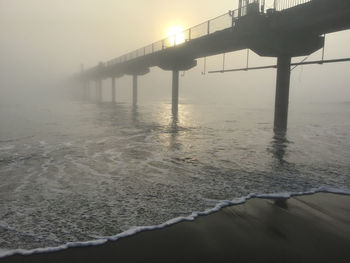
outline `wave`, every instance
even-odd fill
[[[119,239],[134,235],[140,232],[161,229],[185,221],[194,221],[197,217],[211,214],[219,211],[227,206],[238,205],[246,203],[248,200],[256,198],[273,199],[288,199],[292,197],[310,195],[318,193],[330,193],[335,194],[350,195],[350,190],[344,190],[325,187],[320,187],[304,192],[290,192],[267,194],[260,194],[252,193],[246,196],[229,201],[229,200],[219,202],[212,208],[202,212],[196,211],[190,215],[185,217],[180,217],[174,218],[159,225],[135,227],[113,236],[103,237],[95,240],[79,242],[71,242],[56,247],[36,248],[38,249],[27,250],[23,249],[9,250],[0,249],[0,259],[3,258],[15,255],[30,255],[44,253],[61,251],[69,248],[102,245],[109,241],[116,241]]]
[[[31,136],[27,136],[23,137],[15,138],[4,140],[0,140],[0,143],[5,143],[16,142],[27,139],[33,138],[36,136],[32,135]]]

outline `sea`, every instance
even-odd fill
[[[16,253],[30,254],[40,251],[63,249],[67,247],[91,244],[99,244],[147,229],[159,228],[183,220],[193,220],[196,216],[215,211],[226,205],[241,202],[253,196],[284,196],[322,191],[350,193],[350,103],[317,103],[290,108],[288,133],[284,136],[273,133],[273,107],[244,107],[227,103],[204,103],[181,102],[177,116],[172,115],[169,100],[144,103],[134,107],[128,103],[97,102],[71,98],[29,103],[0,103],[0,256]]]

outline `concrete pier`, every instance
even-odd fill
[[[88,81],[84,80],[82,83],[82,98],[83,100],[87,100],[89,96],[88,91],[89,86],[88,85]]]
[[[178,111],[178,106],[179,88],[179,71],[177,70],[173,70],[172,73],[172,113],[173,115],[177,115]]]
[[[133,75],[133,106],[136,106],[137,105],[138,91],[138,77],[137,75]]]
[[[149,73],[151,67],[158,67],[163,70],[172,71],[172,113],[178,113],[179,79],[179,71],[186,71],[196,66],[197,59],[246,49],[250,49],[258,55],[264,57],[277,57],[278,61],[274,123],[274,131],[279,132],[287,132],[291,57],[307,56],[324,47],[324,35],[350,29],[350,0],[327,0],[297,1],[287,0],[274,11],[265,12],[264,0],[260,9],[257,1],[238,0],[239,9],[230,11],[217,18],[204,22],[202,27],[210,30],[197,36],[193,33],[197,28],[193,27],[184,32],[187,40],[176,45],[165,46],[163,41],[158,41],[112,60],[97,65],[81,72],[79,79],[87,79],[94,80],[110,78],[119,78],[125,75],[133,77],[133,106],[137,105],[138,96],[137,77],[142,76]],[[218,30],[211,27],[215,23],[220,23],[224,16],[233,23],[228,23]],[[115,80],[112,79],[112,100],[115,101]],[[102,101],[102,92],[98,87],[98,99]]]
[[[96,82],[96,100],[99,102],[103,101],[102,100],[102,79],[98,79]]]
[[[87,95],[86,99],[89,100],[90,98],[90,81],[87,80],[86,83],[86,97]]]
[[[276,88],[275,105],[274,128],[274,132],[286,132],[287,128],[288,116],[289,96],[290,78],[290,73],[291,57],[287,56],[280,56],[277,60],[277,73]]]
[[[112,102],[116,102],[116,81],[115,77],[112,77]]]

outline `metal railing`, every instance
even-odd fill
[[[265,0],[243,0],[244,6],[235,10],[230,11],[227,13],[190,28],[174,35],[168,37],[144,47],[108,61],[90,69],[91,71],[95,70],[102,65],[111,66],[122,63],[144,56],[148,55],[173,47],[180,45],[192,40],[226,29],[235,27],[236,23],[241,17],[253,14],[258,14],[264,11]],[[313,1],[314,0],[274,0],[274,8],[276,11],[280,11],[302,4]]]
[[[294,7],[298,5],[305,4],[305,3],[313,1],[314,0],[275,0],[275,2],[274,7],[276,11],[280,11]]]
[[[245,6],[241,8],[234,10],[210,20],[190,28],[186,30],[158,41],[147,46],[111,60],[105,63],[106,66],[110,66],[132,60],[139,57],[144,56],[151,54],[176,46],[180,45],[189,41],[195,39],[214,33],[218,31],[224,30],[235,26],[235,22],[241,17],[249,14],[254,12],[259,14],[259,6],[260,0],[247,0]]]

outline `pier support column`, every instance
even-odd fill
[[[115,99],[116,93],[116,81],[115,77],[112,77],[112,102],[116,102],[116,97]]]
[[[88,98],[88,81],[86,80],[85,79],[82,83],[82,96],[83,100],[87,100]]]
[[[137,101],[138,93],[137,95],[138,89],[138,80],[137,75],[133,75],[133,106],[136,106],[137,105]]]
[[[87,100],[90,100],[90,82],[88,79],[86,82],[86,90]]]
[[[177,115],[178,111],[178,106],[179,88],[179,71],[177,70],[173,70],[172,73],[172,113],[173,115]]]
[[[88,88],[87,86],[88,90],[87,88],[88,94],[88,99],[91,100],[91,89],[92,89],[94,85],[93,86],[94,83],[90,80],[88,80],[87,84]]]
[[[96,98],[98,102],[101,102],[102,100],[102,79],[98,79],[96,82]]]
[[[280,56],[277,60],[277,74],[276,89],[275,106],[274,129],[275,132],[286,132],[287,130],[288,115],[289,95],[290,79],[290,75],[291,57],[287,56]]]

